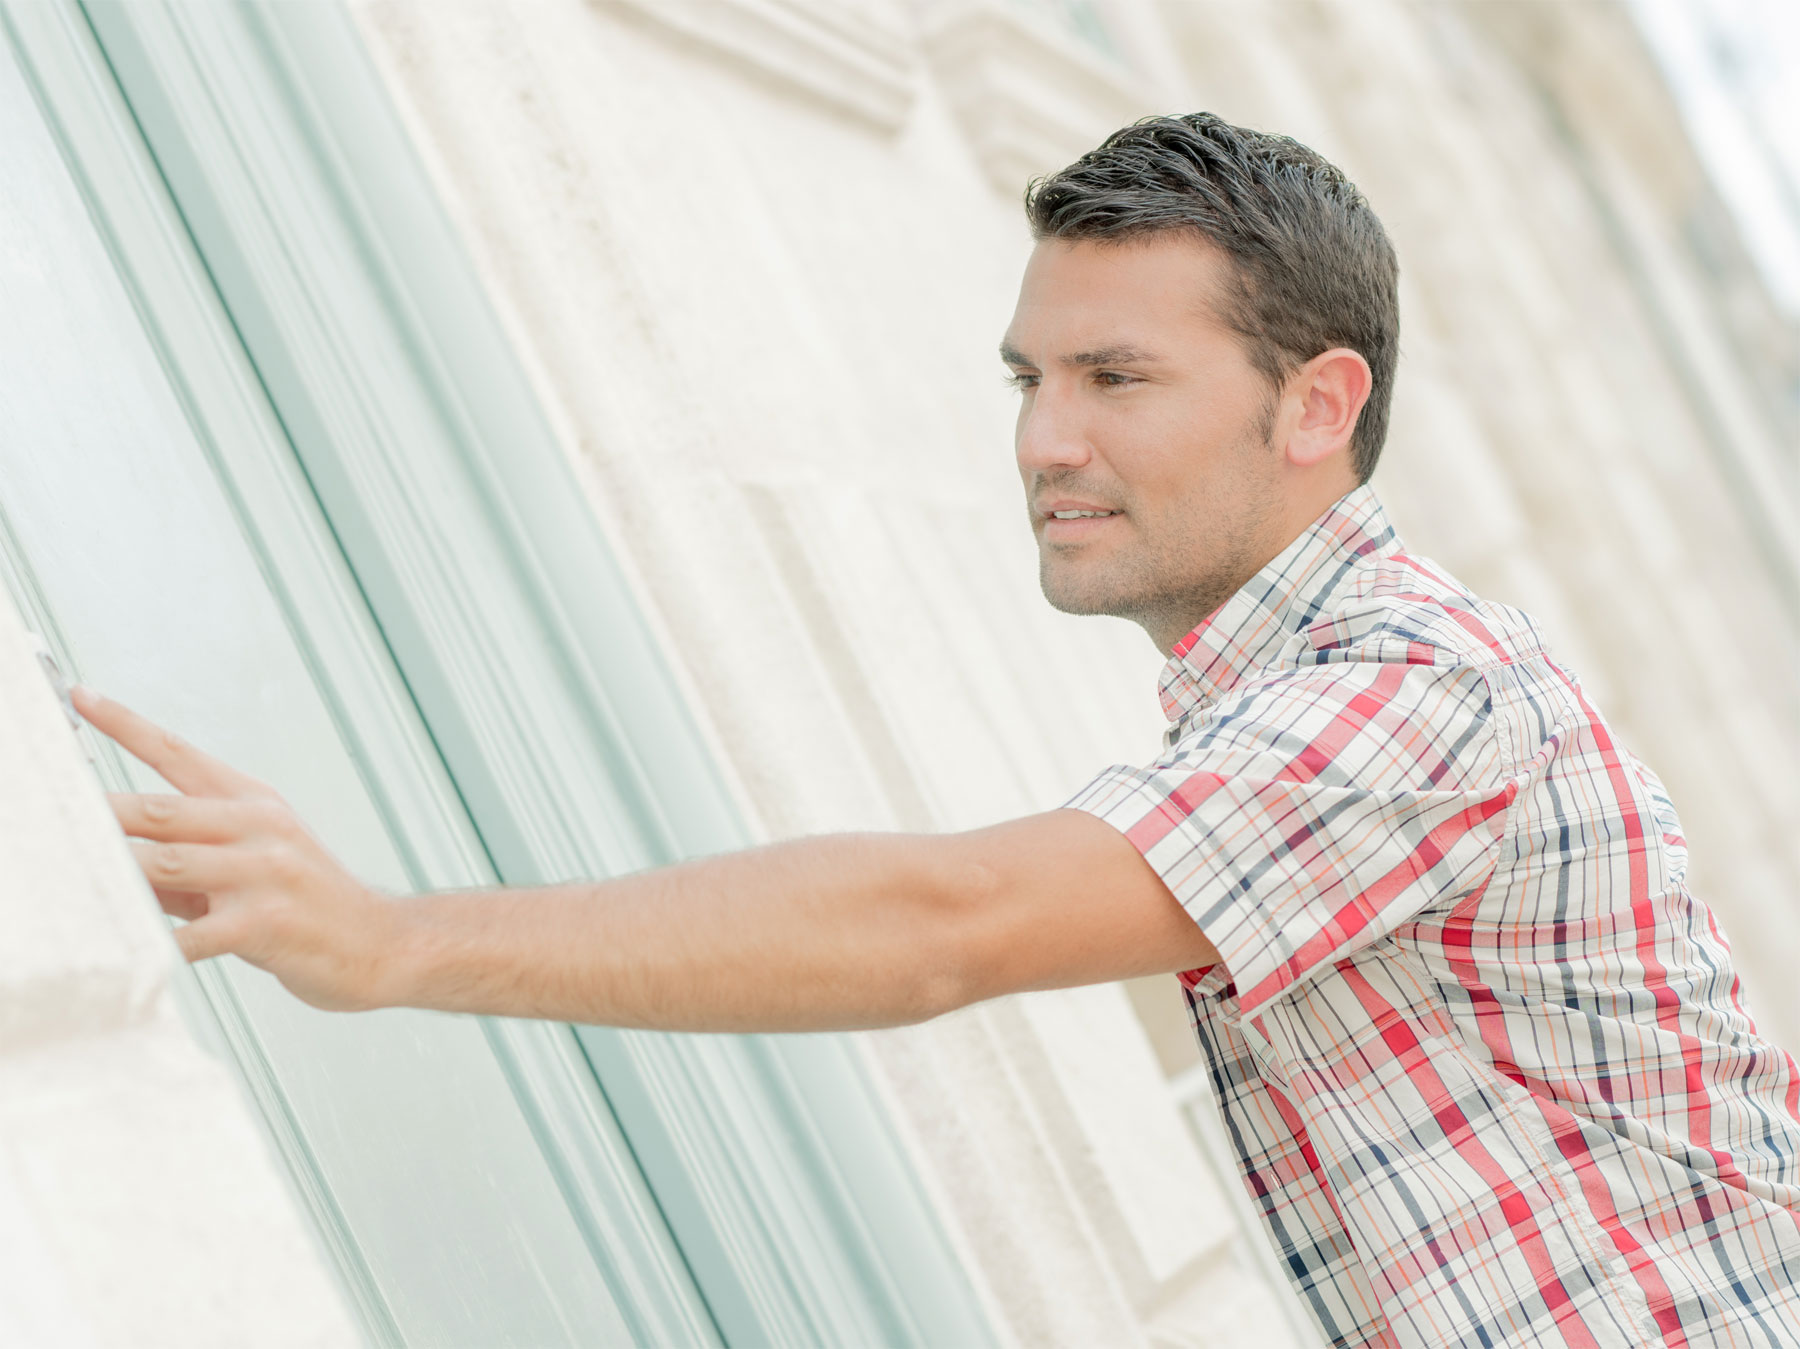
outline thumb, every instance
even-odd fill
[[[242,935],[239,923],[233,921],[229,911],[209,914],[174,928],[173,935],[183,956],[190,964],[232,952]]]

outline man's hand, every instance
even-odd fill
[[[383,1004],[383,972],[396,934],[392,900],[358,881],[318,842],[274,788],[228,766],[120,704],[83,687],[72,691],[76,709],[94,726],[162,776],[182,794],[108,793],[109,801],[163,910],[188,922],[174,930],[177,944],[190,963],[228,952],[274,974],[296,997],[326,1010],[359,1010]]]

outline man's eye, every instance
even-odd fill
[[[1012,373],[1005,377],[1005,383],[1014,389],[1027,390],[1037,388],[1040,376],[1033,374]]]
[[[1095,374],[1095,380],[1108,387],[1121,387],[1138,381],[1136,377],[1118,372],[1106,371],[1100,371]]]

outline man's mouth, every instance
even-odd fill
[[[1123,512],[1104,509],[1073,508],[1047,512],[1043,520],[1042,535],[1043,542],[1072,544],[1084,542],[1108,532],[1112,526],[1111,522],[1123,516]]]

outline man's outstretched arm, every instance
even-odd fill
[[[84,716],[179,789],[182,795],[111,794],[112,806],[165,910],[190,921],[176,935],[190,961],[232,952],[265,969],[313,1005],[344,1010],[392,1005],[625,1026],[720,1031],[855,1029],[915,1022],[1000,994],[1194,968],[1217,961],[1216,952],[1136,849],[1112,827],[1078,810],[1059,810],[950,835],[839,834],[790,841],[601,882],[390,897],[359,883],[315,839],[276,793],[115,703],[84,691],[76,701]]]

